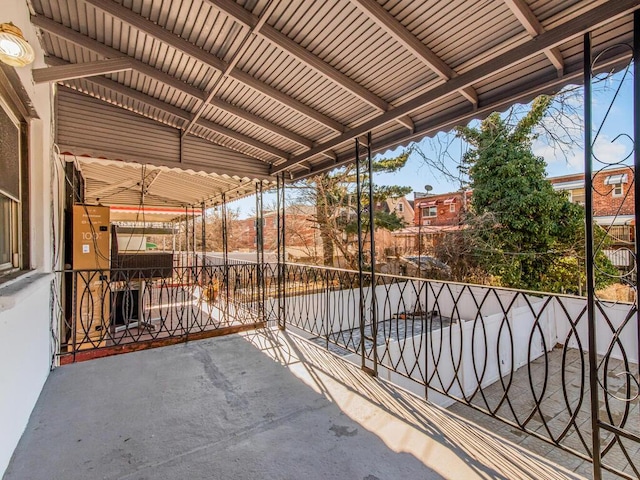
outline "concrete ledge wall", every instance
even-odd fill
[[[49,373],[50,362],[49,307],[51,274],[22,279],[13,285],[0,289],[0,473],[1,478],[6,469],[12,454],[26,426],[32,411]]]

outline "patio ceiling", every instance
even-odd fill
[[[135,217],[139,216],[139,211],[144,207],[165,207],[171,209],[180,208],[180,213],[174,213],[173,217],[185,215],[185,208],[192,207],[210,206],[218,203],[223,192],[231,199],[255,193],[255,185],[243,178],[199,172],[186,172],[182,170],[109,160],[77,157],[68,158],[74,160],[84,179],[84,202],[91,204],[100,204],[110,206],[135,206],[134,211]],[[150,215],[143,215],[147,221],[161,221]],[[162,215],[161,220],[167,220],[167,215]]]
[[[565,84],[581,82],[583,32],[592,31],[595,54],[616,43],[632,41],[632,11],[639,6],[638,0],[430,0],[308,0],[304,1],[234,0],[31,0],[35,14],[31,21],[41,29],[49,68],[33,70],[34,81],[63,84],[58,97],[58,144],[62,152],[180,168],[251,179],[273,180],[273,175],[286,171],[290,178],[302,178],[353,160],[353,139],[371,131],[375,153],[398,146],[546,92],[554,92]],[[612,50],[601,66],[613,69],[628,58],[628,51]]]

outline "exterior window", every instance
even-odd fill
[[[585,192],[584,188],[580,188],[578,189],[569,190],[568,193],[568,199],[571,203],[575,203],[580,205],[584,205],[585,201]]]
[[[22,157],[22,134],[19,120],[13,116],[9,109],[0,98],[0,171],[3,175],[0,175],[0,274],[17,269],[22,268],[22,244],[25,239],[22,238],[21,225],[23,198],[23,192],[21,186],[23,164]]]
[[[613,184],[612,195],[614,197],[619,197],[623,196],[623,184],[621,183],[615,183],[617,184]]]
[[[451,203],[449,207],[451,213],[455,213],[456,209],[455,204],[453,203]]]
[[[431,206],[429,207],[425,207],[421,209],[423,218],[432,218],[437,216],[437,207],[435,206]]]
[[[18,211],[19,203],[0,193],[0,271],[6,270],[19,267],[16,263],[17,258],[14,258],[14,254],[18,254],[19,241],[18,240]]]
[[[404,211],[404,205],[402,203],[398,203],[396,206],[396,210],[401,213]]]

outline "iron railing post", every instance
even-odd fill
[[[636,287],[636,294],[634,300],[636,311],[637,347],[638,354],[640,355],[640,314],[637,288],[638,282],[638,272],[640,272],[640,258],[638,246],[640,243],[640,226],[637,216],[640,211],[640,148],[638,148],[638,141],[640,141],[640,36],[640,10],[634,11],[634,31],[633,54],[634,71],[633,80],[633,111],[634,133],[634,210],[635,232],[635,243],[634,247],[635,259],[635,277],[633,281]],[[638,374],[640,378],[640,362],[638,362]]]
[[[366,356],[364,302],[364,295],[363,284],[364,280],[363,267],[363,253],[362,230],[362,195],[361,182],[360,159],[360,143],[357,137],[355,141],[356,177],[356,203],[357,225],[358,247],[358,262],[359,306],[360,339],[361,357],[361,369],[366,370],[366,364],[365,360]]]
[[[225,193],[222,193],[221,200],[221,231],[222,237],[223,259],[223,279],[225,291],[224,310],[223,312],[225,321],[229,321],[229,312],[230,290],[229,282],[230,280],[230,273],[228,251],[228,234],[229,236],[227,221],[227,210],[226,197]]]
[[[377,377],[378,371],[377,340],[377,309],[376,286],[377,281],[375,269],[376,267],[375,254],[375,245],[374,200],[373,171],[373,164],[371,152],[371,131],[367,135],[367,151],[368,173],[369,215],[370,254],[371,282],[371,326],[373,342],[373,372]]]
[[[588,31],[584,36],[583,42],[584,96],[584,113],[585,131],[584,135],[585,165],[585,198],[586,232],[585,236],[586,250],[585,255],[586,265],[588,341],[589,350],[588,354],[589,368],[590,403],[591,421],[593,476],[594,480],[601,480],[601,453],[599,423],[599,400],[596,325],[594,264],[593,205],[592,199],[593,195],[592,153],[592,86],[591,82],[592,70],[591,35]]]

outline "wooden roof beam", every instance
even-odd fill
[[[444,80],[448,80],[457,76],[457,73],[421,41],[375,0],[350,0],[354,4],[383,30],[390,35],[417,58],[426,66],[433,71]],[[466,98],[477,108],[478,103],[478,98],[475,89],[470,85],[460,89],[459,92]]]
[[[40,68],[32,70],[33,79],[36,84],[43,83],[54,82],[71,79],[88,77],[128,70],[132,69],[131,62],[125,58],[116,58],[118,59],[103,60],[99,61],[74,64],[70,64],[46,68]]]
[[[125,7],[110,0],[83,0],[87,3],[113,16],[143,32],[156,38],[166,44],[202,62],[209,67],[221,72],[227,70],[228,65],[213,54],[209,53],[181,37]],[[266,96],[275,100],[291,109],[332,130],[339,133],[343,132],[347,127],[287,95],[274,96],[275,89],[236,68],[230,68],[228,76],[244,84]],[[200,100],[205,100],[207,95],[203,94]],[[247,84],[248,77],[254,80]]]
[[[532,38],[534,38],[545,32],[544,27],[524,0],[504,0],[505,3]],[[558,72],[558,76],[562,76],[564,71],[564,61],[561,51],[556,47],[544,49],[544,53],[554,66]]]
[[[307,152],[295,156],[288,161],[272,167],[270,174],[275,175],[326,150],[331,149],[390,122],[396,118],[428,105],[444,97],[535,56],[547,49],[557,47],[567,41],[632,12],[638,7],[637,0],[608,0],[602,4],[573,18],[565,23],[503,53],[402,104],[393,109],[355,127],[341,135],[330,139]]]
[[[271,12],[264,13],[259,17],[249,12],[232,0],[207,0],[215,7],[238,22],[251,29],[255,34],[259,35],[282,50],[288,53],[338,86],[380,111],[384,112],[393,108],[390,104],[367,89],[343,73],[315,55],[273,27],[265,22]],[[413,132],[414,124],[408,116],[397,119],[398,122]]]

